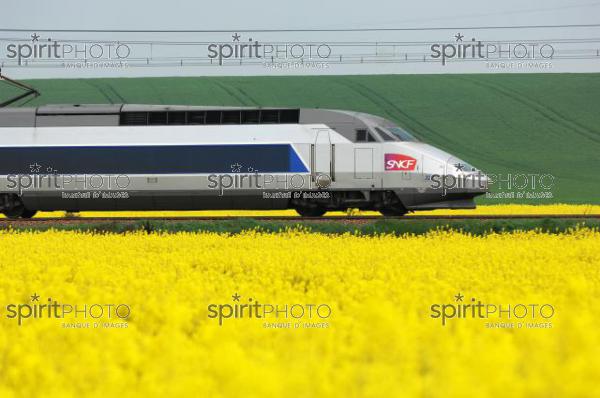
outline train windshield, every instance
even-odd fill
[[[416,142],[419,140],[407,131],[399,127],[395,126],[392,127],[386,127],[386,130],[393,134],[396,137],[401,141]]]
[[[456,171],[470,172],[474,172],[478,170],[477,168],[470,164],[462,160],[457,163],[452,165]]]

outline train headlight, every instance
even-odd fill
[[[315,179],[315,183],[319,188],[324,189],[328,188],[331,184],[332,180],[330,176],[328,174],[320,173],[316,175]]]

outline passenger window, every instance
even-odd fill
[[[240,118],[241,114],[240,111],[223,111],[222,114],[221,124],[239,124],[240,122]]]
[[[194,111],[192,112],[188,112],[187,115],[187,123],[190,124],[194,125],[199,124],[205,124],[205,117],[206,113],[203,111]]]
[[[185,112],[182,112],[178,111],[176,112],[169,112],[168,115],[168,122],[166,122],[170,125],[185,125],[186,123],[186,116]]]
[[[206,124],[221,124],[221,112],[219,111],[207,111],[206,116]]]
[[[148,124],[151,125],[166,125],[167,123],[167,112],[150,112],[149,115]]]
[[[279,112],[276,110],[262,110],[261,113],[261,123],[266,124],[275,123],[275,124],[279,122]]]

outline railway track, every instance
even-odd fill
[[[19,219],[10,219],[4,218],[0,219],[0,225],[13,225],[55,223],[59,224],[74,223],[130,223],[144,221],[160,221],[175,222],[198,221],[221,221],[244,220],[269,221],[296,222],[364,222],[388,219],[399,220],[408,222],[419,220],[446,220],[450,221],[457,220],[491,220],[538,219],[600,219],[600,214],[546,214],[542,215],[536,214],[520,215],[443,215],[439,216],[423,215],[412,215],[400,217],[368,216],[346,216],[312,217],[278,216],[229,216],[207,217],[88,217],[74,217]]]

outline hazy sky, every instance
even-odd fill
[[[364,43],[362,47],[338,47],[332,52],[345,58],[353,54],[389,53],[395,56],[409,58],[429,57],[431,43],[454,42],[457,33],[486,42],[501,41],[555,40],[575,39],[586,43],[555,45],[559,53],[577,55],[570,58],[581,58],[582,49],[591,55],[600,45],[588,39],[600,37],[600,28],[472,30],[347,32],[244,33],[245,29],[318,29],[452,27],[461,28],[491,26],[600,24],[600,1],[537,0],[533,1],[508,0],[489,3],[472,0],[453,2],[445,0],[428,0],[404,2],[391,0],[375,0],[352,2],[341,0],[288,2],[272,0],[203,2],[190,0],[175,0],[159,2],[136,0],[105,0],[97,2],[86,2],[79,0],[3,0],[0,16],[0,29],[24,29],[20,32],[0,31],[0,60],[6,61],[4,69],[19,77],[121,76],[162,75],[292,74],[301,73],[323,74],[330,73],[415,73],[493,72],[492,68],[479,62],[456,62],[443,66],[438,63],[374,63],[332,65],[325,69],[290,68],[274,69],[259,65],[225,66],[186,66],[184,61],[179,65],[161,64],[158,59],[207,57],[207,45],[138,47],[134,52],[137,58],[150,58],[147,67],[111,68],[82,68],[73,70],[57,67],[44,67],[44,62],[18,66],[9,63],[7,48],[10,44],[31,43],[30,34],[39,33],[41,40],[128,41],[158,41],[207,43],[232,42],[231,33],[240,32],[243,41],[251,39],[264,43],[273,42]],[[121,33],[37,32],[45,29],[154,30],[224,30],[220,33]],[[600,63],[600,57],[554,61],[551,71],[598,71]],[[413,47],[374,47],[374,42],[421,42]]]
[[[2,27],[24,28],[119,29],[222,29],[231,30],[243,28],[310,28],[333,27],[393,27],[406,24],[413,26],[448,25],[457,24],[497,25],[599,23],[600,1],[539,0],[533,1],[507,0],[494,2],[483,2],[479,0],[458,1],[436,0],[409,1],[387,0],[352,1],[342,0],[307,0],[292,2],[277,0],[231,1],[204,2],[195,0],[175,0],[156,2],[140,0],[105,0],[92,2],[77,0],[3,0],[3,11],[0,17]]]

